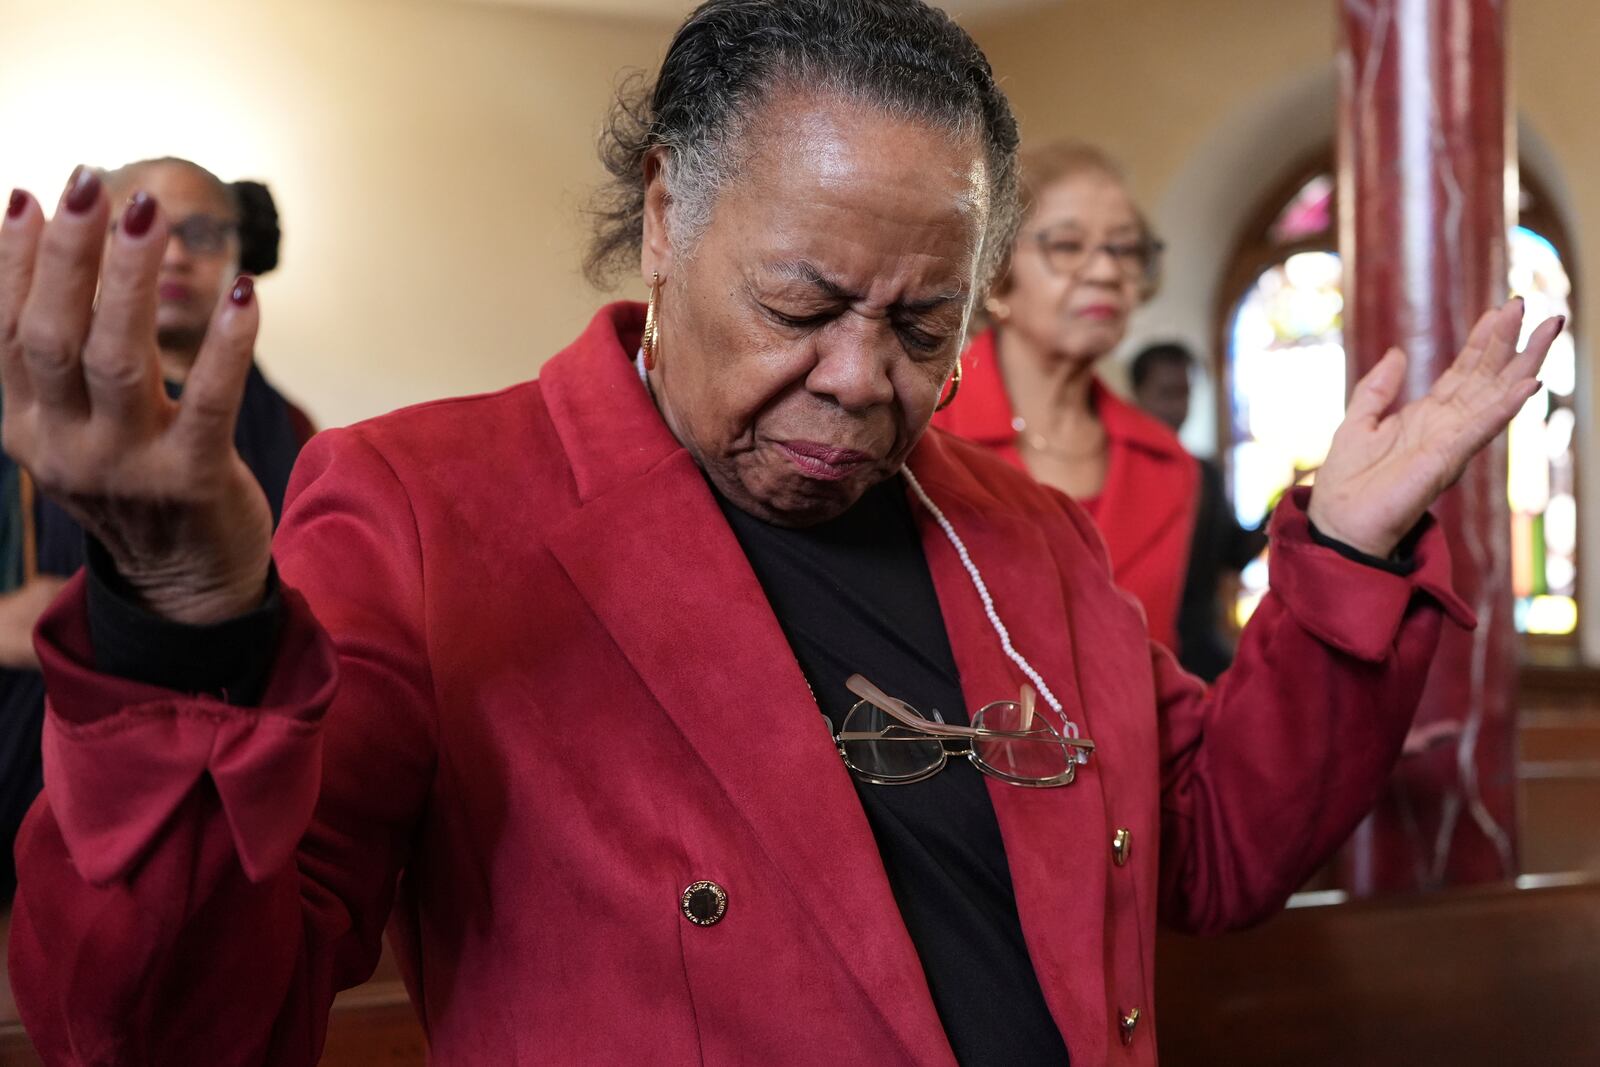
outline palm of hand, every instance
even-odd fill
[[[1372,555],[1387,557],[1443,491],[1459,478],[1474,455],[1503,430],[1512,417],[1539,388],[1536,376],[1551,343],[1564,326],[1564,319],[1546,320],[1532,335],[1525,350],[1517,351],[1523,310],[1519,300],[1482,316],[1453,365],[1437,380],[1427,395],[1388,414],[1405,378],[1406,357],[1400,349],[1391,349],[1358,385],[1316,481],[1309,518],[1326,534]]]

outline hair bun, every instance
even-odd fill
[[[232,183],[231,187],[239,205],[240,271],[258,276],[268,273],[278,265],[281,234],[277,209],[269,189],[262,183],[247,180]]]

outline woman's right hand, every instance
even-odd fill
[[[163,388],[156,340],[157,276],[168,237],[168,223],[153,200],[138,196],[126,207],[117,232],[107,240],[110,207],[96,174],[80,167],[70,182],[52,219],[47,222],[37,201],[23,192],[12,193],[0,234],[0,383],[3,387],[4,449],[106,549],[121,577],[146,608],[166,618],[193,624],[213,623],[254,609],[264,596],[270,561],[271,513],[264,494],[233,446],[234,427],[252,357],[259,316],[250,279],[243,279],[221,300],[179,402],[170,401]]]

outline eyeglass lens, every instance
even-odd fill
[[[226,220],[206,215],[193,215],[173,225],[171,231],[190,253],[197,255],[213,255],[223,251],[229,236],[234,230],[234,224]]]
[[[179,241],[190,254],[200,256],[216,255],[224,251],[228,238],[237,230],[237,225],[229,220],[207,215],[193,215],[171,224],[170,235]],[[120,219],[112,222],[110,229],[115,234],[120,224]]]
[[[868,702],[862,701],[855,705],[846,716],[840,732],[845,758],[852,769],[869,778],[892,782],[910,782],[926,777],[941,768],[945,760],[944,745],[938,740],[921,735],[899,723],[885,712]]]
[[[1160,245],[1148,239],[1141,238],[1092,244],[1076,236],[1040,233],[1037,237],[1048,267],[1054,273],[1061,276],[1074,276],[1087,266],[1091,258],[1103,252],[1111,257],[1124,277],[1130,280],[1144,279],[1154,274],[1160,251]]]

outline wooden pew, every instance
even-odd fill
[[[1254,931],[1205,939],[1163,934],[1158,944],[1156,1017],[1163,1067],[1480,1067],[1516,1065],[1559,1067],[1600,1064],[1600,881],[1549,879],[1546,885],[1524,877],[1525,888],[1502,886],[1450,891],[1413,898],[1293,908]]]
[[[1521,870],[1528,872],[1586,871],[1600,876],[1600,670],[1525,670],[1520,688],[1518,773]]]

